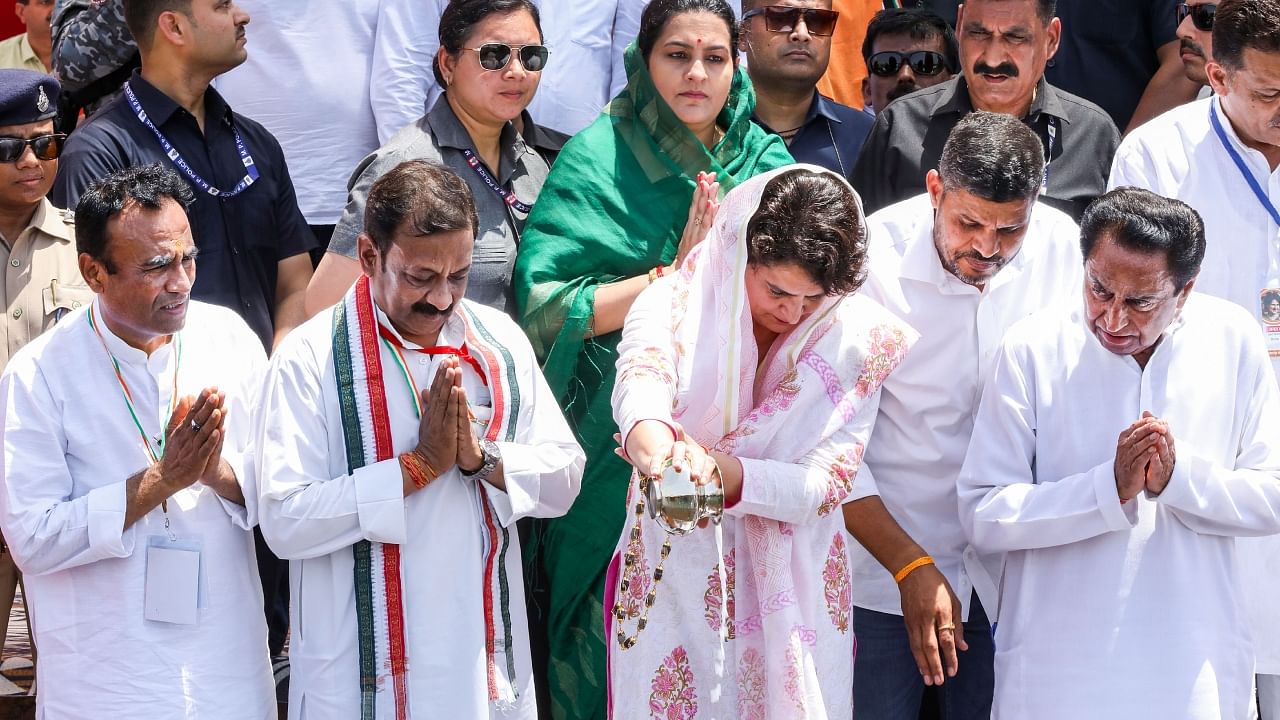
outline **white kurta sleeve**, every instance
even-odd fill
[[[0,406],[4,412],[0,430],[0,442],[3,446],[0,501],[0,524],[19,569],[31,575],[48,574],[110,558],[131,556],[134,545],[134,528],[123,528],[126,511],[126,478],[111,478],[84,494],[73,497],[75,488],[66,459],[68,442],[58,408],[37,365],[29,361],[18,367],[12,365],[0,380]]]
[[[575,438],[539,368],[532,350],[525,341],[526,352],[521,353],[517,370],[524,378],[523,386],[529,389],[528,396],[522,399],[515,442],[498,442],[502,458],[505,492],[490,487],[489,495],[502,525],[509,526],[521,517],[558,517],[566,513],[578,495],[586,455]]]
[[[865,403],[851,421],[844,425],[796,463],[738,457],[743,469],[741,497],[738,503],[725,510],[726,514],[738,516],[752,515],[795,524],[805,524],[835,510],[847,497],[832,497],[831,488],[845,486],[844,477],[853,485],[860,470],[862,453],[878,413],[880,394],[878,389]]]
[[[313,360],[298,351],[310,349],[286,340],[268,369],[255,424],[260,527],[271,548],[281,559],[307,559],[327,555],[363,540],[400,544],[407,540],[403,478],[398,459],[394,458],[356,469],[353,473],[332,478],[329,467],[331,451],[322,390],[322,373]]]
[[[975,419],[974,431],[957,483],[960,520],[971,542],[982,552],[1001,552],[1067,545],[1109,532],[1131,529],[1138,519],[1132,505],[1122,507],[1115,485],[1112,459],[1083,472],[1058,479],[1035,476],[1036,404],[1029,360],[1006,345],[999,350],[992,378],[986,383]]]
[[[662,280],[645,289],[635,301],[627,314],[618,348],[617,373],[612,398],[615,420],[624,442],[637,423],[646,420],[657,420],[672,426],[672,409],[676,386],[676,367],[673,349],[671,280]]]
[[[1126,142],[1122,142],[1113,159],[1107,189],[1111,190],[1118,187],[1131,186],[1147,189],[1153,189],[1154,171],[1149,167],[1148,156],[1144,148],[1135,138]]]
[[[222,455],[234,472],[245,502],[242,506],[218,495],[218,500],[234,525],[250,531],[258,522],[258,493],[254,455],[253,409],[257,407],[267,363],[266,355],[259,340],[246,326],[240,325],[237,334],[231,338],[236,355],[244,361],[244,374],[235,387],[224,387],[228,434],[224,440]]]
[[[1280,436],[1280,394],[1273,371],[1268,366],[1259,365],[1255,383],[1240,390],[1249,394],[1236,398],[1228,411],[1244,413],[1239,449],[1231,468],[1198,452],[1190,439],[1174,434],[1176,460],[1171,480],[1155,501],[1168,508],[1189,528],[1202,534],[1232,536],[1261,536],[1280,533],[1280,445],[1274,440]]]
[[[441,93],[431,69],[439,46],[439,21],[447,0],[381,0],[375,33],[370,82],[370,99],[375,119],[379,143],[385,143],[399,130],[421,117]]]

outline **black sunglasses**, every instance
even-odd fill
[[[549,57],[549,50],[545,45],[537,44],[516,45],[514,46],[501,43],[485,43],[479,47],[470,49],[478,52],[479,62],[482,68],[489,71],[498,71],[507,67],[513,54],[518,55],[519,61],[526,71],[538,72],[544,69]]]
[[[766,30],[773,32],[793,32],[802,18],[809,34],[817,36],[832,36],[839,15],[838,11],[810,8],[798,8],[783,6],[767,6],[748,11],[741,17],[745,21],[757,15],[764,15]]]
[[[882,77],[890,77],[896,75],[904,64],[909,64],[916,75],[929,76],[937,75],[948,68],[946,59],[942,54],[931,51],[915,51],[908,53],[892,51],[883,51],[871,55],[868,61],[868,69],[872,74]]]
[[[1210,4],[1190,5],[1186,3],[1181,3],[1176,6],[1176,13],[1177,23],[1181,24],[1186,17],[1190,16],[1195,27],[1199,30],[1207,32],[1212,30],[1218,4]]]
[[[16,162],[21,158],[27,147],[31,148],[36,158],[40,160],[53,160],[59,157],[66,139],[67,134],[49,134],[28,139],[13,137],[0,137],[0,163]]]

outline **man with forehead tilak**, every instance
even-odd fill
[[[1085,271],[1081,301],[1027,318],[1007,333],[975,418],[977,427],[957,484],[961,517],[976,548],[1004,555],[998,622],[994,718],[1078,719],[1183,718],[1195,720],[1248,717],[1253,660],[1237,579],[1236,538],[1280,532],[1280,393],[1255,322],[1248,313],[1224,300],[1195,292],[1206,243],[1203,222],[1187,204],[1135,188],[1120,188],[1095,201],[1082,218],[1080,239]]]
[[[24,575],[38,648],[39,717],[185,718],[228,717],[262,720],[276,715],[251,531],[257,517],[249,455],[250,414],[267,360],[257,337],[232,311],[190,299],[196,251],[185,209],[192,199],[190,188],[171,170],[148,164],[120,171],[89,187],[77,207],[76,239],[81,273],[98,298],[71,313],[12,357],[0,379],[0,445],[0,526]]]
[[[357,250],[363,274],[343,300],[296,329],[274,353],[256,423],[263,534],[277,555],[292,561],[290,718],[536,718],[519,544],[513,525],[519,517],[563,515],[577,496],[585,457],[544,380],[523,331],[503,313],[464,299],[478,226],[472,193],[463,179],[447,167],[416,160],[399,164],[372,184]]]

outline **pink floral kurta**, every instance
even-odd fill
[[[777,172],[750,180],[727,196],[712,232],[675,275],[654,284],[639,297],[628,316],[621,345],[614,399],[615,417],[624,433],[646,418],[678,424],[701,443],[740,458],[744,472],[742,499],[726,512],[718,533],[710,527],[673,539],[661,581],[653,580],[666,532],[645,514],[633,538],[640,482],[633,476],[628,495],[628,522],[619,543],[606,603],[612,717],[617,719],[768,718],[850,718],[854,648],[848,542],[840,506],[851,490],[877,410],[880,385],[902,360],[915,333],[882,308],[863,297],[832,298],[772,347],[759,369],[742,280],[746,257],[743,233],[765,185]],[[657,597],[634,647],[623,649],[616,635],[619,626],[630,637],[645,614],[645,597],[656,585]],[[629,549],[638,560],[628,566],[620,560]],[[621,600],[621,620],[612,616],[616,600]]]

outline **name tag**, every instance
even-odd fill
[[[1262,323],[1265,338],[1270,358],[1280,358],[1280,288],[1264,288],[1260,293],[1259,317]]]
[[[144,591],[144,616],[146,620],[176,624],[193,625],[197,623],[200,592],[201,551],[197,543],[172,541],[165,537],[151,537],[148,542]]]

